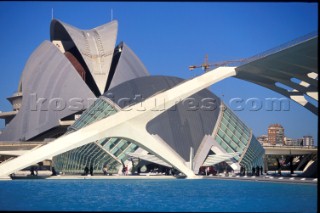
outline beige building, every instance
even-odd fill
[[[298,145],[298,140],[296,139],[285,137],[284,138],[286,147],[287,146],[298,146],[299,144]]]
[[[314,140],[312,136],[303,136],[303,145],[306,146],[314,146]]]
[[[258,137],[257,136],[257,140],[261,143],[260,144],[264,146],[264,145],[268,145],[268,136],[266,135],[262,135]]]
[[[273,124],[268,127],[268,140],[271,146],[272,145],[285,145],[284,134],[284,128],[279,124]]]

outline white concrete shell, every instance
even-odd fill
[[[318,101],[318,35],[312,34],[304,38],[282,45],[278,48],[276,48],[248,59],[248,62],[236,68],[237,74],[235,77],[244,80],[260,85],[279,93],[289,98],[298,103],[316,115],[318,115],[318,107],[308,100]]]
[[[74,118],[66,118],[76,112],[76,109],[68,110],[69,105],[77,106],[81,106],[78,111],[84,110],[106,89],[131,79],[149,75],[143,64],[130,48],[121,42],[122,51],[113,58],[113,52],[117,53],[114,48],[117,34],[117,21],[113,21],[109,23],[88,31],[83,31],[57,20],[52,20],[50,30],[52,43],[47,41],[40,45],[32,54],[27,62],[19,83],[17,94],[23,94],[23,100],[20,99],[21,104],[17,107],[13,104],[14,108],[20,110],[11,112],[12,120],[7,119],[8,113],[1,113],[0,118],[5,118],[7,122],[5,128],[0,136],[0,140],[14,141],[37,140],[42,140],[47,137],[56,137],[64,133],[68,125],[72,124]],[[66,109],[55,109],[54,104],[64,104]],[[61,119],[67,119],[67,121],[61,121]],[[103,75],[98,74],[101,71]]]
[[[105,90],[106,84],[108,78],[114,51],[117,35],[118,26],[118,22],[115,20],[90,30],[81,30],[75,27],[57,20],[53,20],[50,27],[51,41],[61,41],[64,46],[64,49],[68,49],[74,44],[80,53],[84,60],[101,94],[103,94]]]
[[[235,75],[235,69],[232,67],[221,67],[176,86],[171,89],[160,93],[147,99],[144,103],[145,110],[141,110],[141,104],[139,103],[132,106],[128,106],[125,110],[121,111],[106,118],[95,122],[79,130],[61,137],[52,142],[37,149],[29,152],[5,163],[0,165],[0,176],[8,175],[40,161],[92,142],[107,137],[116,137],[129,138],[135,141],[138,145],[156,156],[160,159],[176,168],[190,178],[195,178],[195,174],[186,163],[183,158],[178,155],[173,149],[156,135],[152,135],[146,131],[146,126],[149,121],[162,113],[164,108],[168,109],[186,98],[211,85],[224,79]],[[160,100],[159,105],[155,105],[155,100]]]
[[[79,111],[86,109],[94,100],[95,96],[82,79],[68,59],[49,41],[44,41],[33,53],[29,59],[22,74],[22,80],[23,92],[22,105],[20,111],[6,127],[0,136],[0,140],[17,141],[21,140],[23,141],[28,140],[55,127],[60,126],[60,120]],[[82,103],[78,104],[74,101],[81,101]],[[77,84],[77,90],[73,87]]]
[[[109,77],[107,84],[107,89],[109,90],[114,87],[126,81],[140,77],[145,76],[149,76],[149,74],[146,68],[142,62],[128,46],[128,45],[122,42],[116,47],[114,54],[114,61],[110,70]]]
[[[152,127],[166,111],[181,101],[219,81],[232,76],[261,85],[280,93],[296,101],[317,115],[317,108],[305,99],[306,95],[316,100],[318,95],[317,78],[317,36],[284,49],[260,57],[238,67],[221,67],[166,90],[154,94],[145,100],[142,108],[141,103],[136,103],[122,107],[120,111],[103,119],[92,123],[74,132],[69,133],[44,146],[26,153],[14,159],[0,165],[0,176],[7,175],[43,160],[107,137],[122,138],[132,141],[145,150],[149,152],[161,161],[177,169],[190,178],[194,178],[196,170],[202,165],[209,149],[222,156],[208,156],[207,166],[222,160],[234,157],[240,153],[228,154],[213,148],[218,146],[211,136],[204,136],[201,145],[197,148],[193,166],[187,160],[189,147],[183,147],[180,151],[171,145],[161,132],[152,131]],[[47,110],[44,114],[41,110],[31,110],[33,106],[39,109],[37,98],[45,98],[50,100],[56,97],[61,97],[65,101],[79,96],[85,100],[96,97],[62,52],[73,49],[74,57],[82,59],[81,65],[90,72],[100,94],[104,93],[106,89],[115,88],[121,83],[148,74],[144,66],[128,47],[123,44],[114,49],[117,31],[117,22],[115,21],[91,30],[81,30],[53,19],[51,26],[51,39],[54,44],[61,44],[64,48],[58,48],[49,42],[44,42],[31,56],[25,69],[22,82],[24,96],[22,109],[7,127],[6,131],[0,136],[0,140],[13,135],[15,140],[27,140],[60,124],[59,120],[72,114],[69,108],[58,110]],[[257,150],[256,143],[250,131],[250,142],[241,156],[240,161],[251,161],[245,154],[247,150]],[[290,92],[278,87],[277,82],[284,84],[293,88]],[[36,100],[31,99],[28,95],[36,93]],[[260,160],[262,151],[253,156]],[[293,82],[292,78],[297,78],[300,82]],[[141,91],[147,91],[148,85]],[[73,88],[77,83],[77,91]],[[173,137],[172,141],[180,141]],[[86,102],[81,104],[89,106]],[[176,131],[173,127],[170,131]],[[164,126],[165,122],[160,124]]]
[[[164,112],[160,115],[148,122],[146,128],[149,134],[153,135],[157,135],[176,151],[185,161],[189,161],[190,157],[190,148],[191,146],[196,153],[203,138],[207,135],[211,135],[216,124],[220,109],[220,104],[221,100],[207,89],[204,89],[191,96],[169,109],[165,106]],[[185,80],[177,77],[167,76],[148,76],[134,79],[123,83],[111,89],[103,95],[106,97],[111,97],[110,99],[122,109],[146,99],[162,91],[165,91],[174,87],[184,82]],[[161,100],[157,100],[157,105],[163,101]],[[143,101],[141,108],[143,111]]]

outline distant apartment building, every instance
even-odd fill
[[[288,138],[289,137],[284,137],[286,147],[287,146],[298,146],[301,144],[298,143],[298,139]]]
[[[271,146],[272,145],[285,145],[284,134],[284,128],[279,124],[273,124],[268,127],[268,140]]]
[[[312,136],[303,136],[303,145],[306,146],[314,146],[314,140]]]
[[[299,146],[303,146],[303,138],[299,138],[298,140],[297,138],[297,145]]]
[[[257,136],[257,140],[261,143],[260,144],[264,146],[267,145],[268,145],[268,136],[266,135],[262,135],[258,137]]]

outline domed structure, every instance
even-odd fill
[[[93,101],[107,90],[121,83],[131,79],[144,76],[148,76],[149,74],[142,62],[126,44],[122,42],[115,47],[115,43],[118,26],[117,20],[90,30],[81,30],[57,20],[53,19],[51,22],[50,31],[51,41],[44,41],[32,54],[28,60],[22,74],[19,90],[20,103],[18,109],[13,102],[14,109],[10,116],[5,128],[0,135],[0,140],[7,141],[43,140],[46,138],[57,138],[66,132],[67,127],[75,121],[87,107],[91,105]],[[97,51],[95,46],[99,47]]]
[[[236,74],[235,68],[220,67],[214,72],[210,72],[187,81],[177,77],[161,76],[150,76],[143,64],[130,48],[122,42],[115,46],[118,24],[114,21],[90,30],[82,30],[57,20],[52,20],[50,30],[51,41],[44,41],[31,55],[23,72],[19,89],[21,106],[16,105],[16,112],[10,114],[7,125],[0,136],[0,140],[13,141],[44,141],[44,145],[0,165],[0,175],[10,174],[42,160],[50,158],[55,169],[66,174],[80,174],[86,166],[94,169],[94,173],[101,173],[106,166],[111,173],[119,173],[123,167],[128,166],[132,173],[156,171],[161,172],[178,171],[190,178],[202,172],[203,167],[212,167],[224,162],[224,169],[239,171],[241,166],[248,170],[255,166],[262,166],[263,149],[250,130],[220,99],[206,88],[218,81]]]
[[[202,166],[212,166],[224,161],[234,170],[239,171],[241,165],[248,170],[255,166],[261,166],[264,150],[248,128],[222,102],[219,98],[208,90],[204,89],[181,102],[168,109],[164,109],[164,112],[147,123],[146,128],[147,132],[151,135],[156,135],[174,150],[177,155],[182,158],[186,164],[192,164],[191,168],[197,174]],[[172,166],[158,158],[141,147],[139,147],[136,142],[130,138],[120,138],[106,137],[100,140],[67,152],[52,158],[56,169],[65,173],[75,174],[83,172],[84,165],[94,165],[95,173],[101,173],[103,168],[107,166],[110,172],[119,173],[124,164],[130,164],[130,169],[133,163],[133,173],[138,171],[141,167],[150,165],[146,171],[155,170],[164,172],[169,170]],[[69,132],[77,131],[85,126],[118,112],[124,110],[129,106],[140,103],[143,108],[143,101],[160,92],[165,91],[183,82],[182,78],[163,76],[150,76],[133,79],[123,83],[109,90],[94,103],[92,107],[87,110],[74,125],[69,128]],[[144,162],[128,162],[134,158],[144,159]],[[194,156],[190,161],[190,154]]]

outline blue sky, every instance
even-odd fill
[[[124,41],[138,56],[152,75],[163,75],[176,76],[187,79],[202,74],[201,70],[188,71],[188,66],[203,63],[204,55],[208,54],[210,62],[249,57],[267,50],[304,35],[318,30],[318,3],[248,3],[211,2],[203,3],[193,2],[189,3],[153,2],[149,3],[137,2],[130,3],[125,2],[0,2],[1,47],[0,58],[1,71],[0,86],[0,111],[11,111],[11,106],[6,98],[16,92],[20,76],[31,53],[45,40],[49,40],[49,31],[52,7],[54,11],[54,17],[81,29],[90,29],[110,21],[112,9],[113,18],[119,20],[119,27],[117,43]],[[268,111],[264,110],[252,111],[248,108],[242,111],[235,112],[253,131],[254,135],[266,134],[268,126],[273,123],[280,123],[285,129],[285,135],[294,138],[299,138],[305,135],[312,135],[317,140],[317,125],[318,117],[294,102],[290,100],[290,111]],[[258,98],[262,100],[266,98],[280,98],[284,96],[261,87],[235,78],[230,78],[211,86],[210,90],[220,97],[228,104],[232,98]],[[4,128],[4,122],[0,120],[0,128]]]

